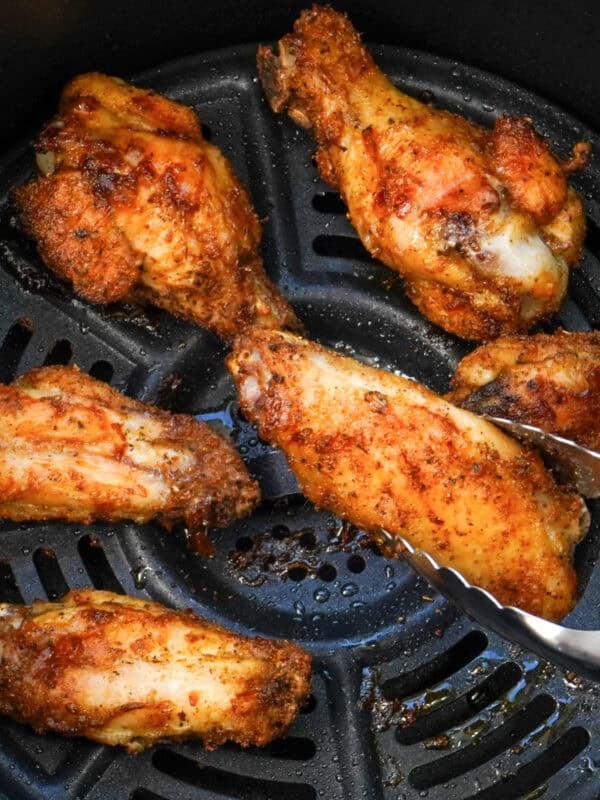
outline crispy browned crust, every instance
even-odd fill
[[[570,162],[560,163],[527,119],[499,118],[492,132],[481,128],[460,117],[422,104],[396,90],[383,76],[347,17],[331,8],[316,5],[300,14],[291,32],[282,37],[275,48],[260,46],[257,59],[258,71],[272,110],[287,113],[300,125],[312,129],[317,145],[316,161],[322,178],[343,195],[351,220],[369,253],[403,275],[409,297],[429,319],[463,338],[484,340],[530,328],[535,322],[557,310],[566,290],[565,264],[573,264],[580,255],[585,225],[583,210],[567,193],[566,174],[582,167],[589,156],[589,143],[579,143]],[[538,234],[561,261],[552,277],[546,275],[532,287],[493,268],[494,253],[486,249],[484,231],[492,229],[508,208],[523,240]],[[407,226],[399,236],[397,222]],[[535,312],[528,295],[535,295]]]
[[[263,745],[286,732],[310,690],[310,657],[292,642],[244,638],[188,612],[175,612],[153,602],[92,590],[72,591],[58,603],[35,602],[29,607],[0,604],[0,713],[32,726],[38,733],[52,731],[71,736],[84,736],[100,743],[121,745],[134,753],[161,741],[200,738],[208,750],[231,740],[244,746]]]
[[[94,520],[113,521],[127,519],[144,522],[157,518],[167,526],[181,519],[193,530],[205,525],[224,526],[254,509],[259,497],[258,485],[249,475],[233,446],[208,426],[187,415],[169,413],[127,397],[73,367],[56,366],[32,370],[9,386],[0,386],[0,515],[14,520],[59,519],[89,523]]]
[[[532,336],[505,337],[476,349],[460,362],[452,380],[453,391],[448,396],[451,401],[478,413],[485,413],[539,426],[544,429],[566,437],[594,450],[600,450],[600,331],[573,333],[560,330],[552,334],[539,334]]]
[[[573,607],[576,597],[576,575],[571,562],[572,547],[586,529],[584,505],[576,494],[556,485],[537,454],[525,449],[490,424],[447,403],[417,383],[355,362],[291,334],[256,330],[238,339],[228,360],[245,416],[258,424],[261,438],[282,448],[306,496],[318,506],[330,510],[376,536],[381,527],[405,537],[415,546],[431,553],[441,564],[457,568],[470,582],[491,591],[504,605],[514,605],[550,619],[560,619]]]
[[[519,319],[520,303],[519,297],[507,286],[503,288],[499,282],[492,282],[482,279],[479,283],[478,291],[471,294],[433,281],[420,280],[406,283],[405,289],[408,296],[425,317],[434,321],[444,329],[470,340],[493,340],[507,330],[521,329],[523,326]],[[487,289],[487,307],[476,299]],[[472,312],[477,306],[477,313]]]
[[[537,134],[530,119],[503,116],[496,120],[490,136],[490,146],[496,174],[501,178],[515,205],[533,216],[537,223],[541,225],[549,223],[560,211],[564,206],[567,198],[567,186],[564,172],[560,164],[553,155],[546,141]]]
[[[41,166],[50,173],[18,189],[14,195],[25,230],[36,239],[42,260],[62,277],[71,281],[76,292],[94,303],[112,302],[128,298],[151,303],[190,321],[212,329],[227,340],[250,325],[298,328],[295,314],[265,273],[260,253],[261,226],[248,195],[220,150],[203,139],[199,120],[191,110],[154,93],[96,73],[76,77],[63,89],[58,116],[44,127],[35,144]]]
[[[572,187],[568,187],[566,202],[562,208],[549,223],[541,227],[543,238],[554,253],[562,258],[571,266],[577,266],[582,256],[583,247],[586,231],[586,221],[584,208],[580,197]]]
[[[97,200],[86,178],[76,170],[65,169],[55,174],[40,178],[17,189],[13,195],[20,209],[21,223],[28,234],[37,240],[40,256],[61,277],[72,282],[75,291],[87,300],[97,303],[108,303],[121,300],[128,295],[139,278],[140,262],[129,246],[125,237],[114,224],[104,204]]]

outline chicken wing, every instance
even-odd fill
[[[238,339],[228,364],[235,380],[243,413],[258,425],[260,437],[282,449],[306,496],[317,505],[332,511],[375,535],[382,528],[406,537],[416,546],[431,553],[440,564],[455,567],[472,583],[491,591],[502,603],[519,607],[551,619],[560,619],[575,603],[576,577],[571,562],[572,548],[586,530],[588,515],[580,497],[556,485],[537,454],[526,449],[483,419],[450,404],[416,382],[358,363],[291,334],[256,330]]]
[[[231,739],[244,746],[265,744],[287,731],[309,691],[310,658],[292,642],[245,638],[187,612],[174,612],[154,602],[95,590],[70,591],[59,603],[37,601],[28,607],[0,603],[0,713],[33,726],[38,733],[50,731],[86,737],[102,744],[121,745],[134,753],[163,740],[180,740],[198,736],[209,750]]]
[[[485,413],[535,425],[541,428],[573,440],[591,449],[600,450],[600,331],[573,333],[560,330],[552,334],[540,334],[529,336],[504,337],[476,349],[459,363],[452,381],[453,391],[447,396],[450,401],[477,413]]]
[[[192,110],[152,92],[131,86],[118,79],[94,73],[77,77],[64,88],[57,117],[44,127],[36,143],[38,165],[42,175],[14,192],[24,229],[37,240],[40,255],[49,267],[73,284],[76,293],[96,304],[128,299],[152,303],[178,316],[212,329],[227,340],[252,323],[268,327],[298,327],[295,315],[265,274],[260,254],[260,224],[249,197],[219,149],[203,139],[199,120]]]
[[[317,142],[317,162],[322,178],[339,191],[348,207],[348,215],[368,251],[404,277],[407,294],[427,318],[460,337],[481,340],[527,328],[559,307],[567,286],[568,266],[579,258],[584,232],[584,217],[579,196],[567,186],[565,174],[584,165],[589,154],[589,143],[578,143],[568,164],[558,161],[527,119],[500,118],[490,132],[460,117],[423,104],[399,91],[378,68],[347,18],[332,8],[316,6],[300,15],[292,32],[279,41],[277,55],[270,46],[258,49],[258,70],[273,111],[285,110],[300,125],[312,128]]]
[[[250,512],[258,501],[259,491],[232,445],[206,425],[185,414],[173,415],[124,396],[112,388],[72,367],[48,367],[33,370],[9,385],[0,385],[0,515],[16,521],[58,519],[89,523],[93,520],[113,521],[131,519],[141,524],[156,517],[166,526],[183,519],[193,531],[204,525],[226,526],[235,518]]]

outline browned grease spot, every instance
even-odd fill
[[[209,537],[204,529],[200,529],[198,530],[189,530],[187,534],[187,539],[188,547],[194,552],[206,558],[210,558],[215,555],[216,549],[214,544]]]
[[[355,553],[372,545],[372,541],[365,532],[346,522],[339,521],[330,527],[326,536],[321,536],[310,526],[291,531],[281,524],[248,540],[246,548],[230,551],[227,560],[227,568],[241,583],[251,586],[259,586],[270,580],[287,580],[290,571],[295,568],[304,570],[307,576],[315,577],[328,562],[327,556],[338,552]]]

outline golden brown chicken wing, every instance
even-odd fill
[[[560,330],[552,334],[504,337],[476,349],[459,363],[452,381],[453,391],[447,396],[450,401],[478,413],[485,413],[531,424],[573,440],[591,449],[600,450],[600,331],[573,333]]]
[[[260,252],[260,224],[248,196],[219,149],[203,139],[198,117],[189,109],[159,95],[94,72],[75,78],[64,88],[57,117],[44,127],[36,143],[41,176],[14,192],[24,229],[37,240],[40,254],[49,267],[72,283],[76,292],[91,302],[105,303],[128,299],[146,301],[229,338],[251,324],[272,327],[298,326],[294,314],[264,273]]]
[[[486,339],[527,328],[559,307],[566,289],[569,265],[579,258],[584,232],[584,216],[578,195],[566,185],[565,174],[584,164],[590,149],[586,143],[577,144],[572,161],[562,165],[526,119],[501,118],[489,132],[460,117],[423,104],[399,91],[379,70],[346,16],[330,8],[317,6],[301,14],[292,32],[280,40],[277,51],[261,46],[258,55],[258,71],[273,111],[287,111],[298,124],[312,128],[317,142],[317,161],[322,178],[341,193],[359,236],[370,253],[403,275],[408,295],[430,320],[467,339]]]
[[[263,745],[287,731],[309,691],[310,657],[292,642],[245,638],[199,618],[191,612],[174,612],[154,602],[93,590],[72,591],[57,603],[37,601],[28,607],[0,603],[0,713],[33,726],[38,733],[50,731],[86,737],[102,744],[125,746],[132,753],[162,741],[199,737],[210,750],[230,739],[244,746]]]
[[[282,448],[306,496],[319,506],[331,510],[375,535],[380,528],[405,536],[413,545],[431,553],[441,565],[449,565],[462,572],[471,583],[491,591],[503,604],[516,606],[551,619],[559,619],[573,607],[576,595],[576,577],[571,562],[572,549],[587,527],[586,509],[580,497],[556,485],[537,454],[524,448],[488,422],[443,400],[416,382],[358,363],[291,334],[256,330],[238,339],[228,363],[238,390],[242,411],[257,424],[261,438]]]
[[[140,523],[156,518],[166,525],[183,519],[193,530],[205,525],[225,526],[237,517],[249,513],[258,501],[259,491],[232,445],[203,423],[183,414],[173,415],[127,397],[72,367],[48,367],[33,370],[8,386],[0,385],[0,516],[16,520],[64,519],[88,523],[94,520],[112,521],[130,519]]]

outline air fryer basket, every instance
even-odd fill
[[[368,798],[451,800],[515,800],[521,798],[596,800],[600,795],[600,687],[558,670],[475,625],[401,561],[388,561],[358,533],[296,495],[285,477],[267,488],[270,499],[250,518],[212,536],[218,548],[211,560],[189,552],[183,531],[168,533],[157,526],[0,523],[0,600],[29,602],[37,597],[58,598],[70,588],[88,585],[147,596],[177,607],[189,607],[242,633],[292,637],[311,651],[315,660],[312,700],[286,737],[261,751],[226,747],[208,754],[198,743],[160,746],[135,757],[84,741],[43,736],[4,719],[0,723],[0,797],[28,800],[161,800],[219,798],[293,800]],[[193,107],[200,113],[206,134],[223,149],[250,190],[264,224],[264,253],[267,269],[293,303],[311,336],[364,360],[414,376],[438,391],[445,391],[453,366],[471,347],[428,324],[405,299],[398,278],[367,255],[345,217],[342,202],[321,183],[311,159],[313,145],[308,135],[268,110],[255,75],[253,46],[198,56],[146,72],[136,80]],[[29,142],[0,163],[0,381],[43,363],[72,363],[129,394],[170,409],[202,415],[230,433],[252,469],[269,462],[270,450],[237,412],[232,384],[223,367],[224,346],[211,334],[152,309],[93,307],[79,300],[43,269],[33,246],[16,228],[7,191],[32,173],[33,160]],[[559,153],[566,155],[572,142],[595,136],[565,114],[536,97],[490,75],[414,51],[384,47],[373,51],[380,64],[405,91],[489,125],[499,112],[531,116]],[[575,182],[585,201],[589,228],[585,259],[572,276],[569,296],[553,325],[584,330],[600,322],[600,173],[596,162]],[[598,505],[593,503],[594,525],[576,554],[583,595],[566,624],[584,628],[598,627],[600,603]]]

